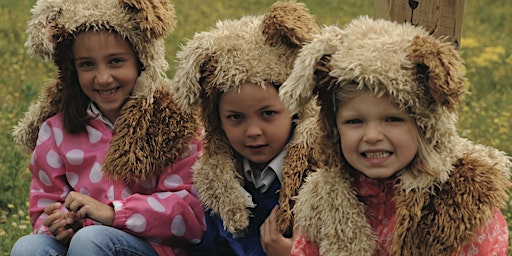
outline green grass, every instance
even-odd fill
[[[27,205],[29,189],[30,175],[27,168],[29,157],[20,153],[14,144],[11,136],[12,128],[35,99],[42,85],[53,75],[54,67],[37,59],[28,58],[24,47],[26,24],[30,17],[29,11],[35,0],[0,1],[0,96],[1,100],[0,105],[0,181],[0,249],[0,255],[8,255],[11,247],[18,237],[31,232]],[[461,53],[466,61],[468,86],[472,94],[467,99],[467,103],[461,111],[459,129],[462,135],[480,143],[493,146],[512,154],[512,103],[512,10],[512,2],[505,0],[483,0],[481,1],[466,1],[466,5],[463,25]],[[227,1],[173,0],[179,20],[177,29],[167,40],[167,59],[171,65],[168,75],[172,78],[175,54],[180,44],[184,44],[197,31],[205,30],[215,25],[218,19],[237,19],[244,15],[258,15],[264,13],[274,1],[264,0],[235,0]],[[347,0],[343,1],[321,0],[304,0],[321,25],[342,25],[362,14],[373,16],[373,1]],[[509,229],[512,230],[512,204],[502,210],[509,223]]]

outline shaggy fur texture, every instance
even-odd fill
[[[140,1],[120,0],[93,0],[83,1],[61,0],[38,0],[32,11],[32,18],[29,23],[27,40],[25,44],[30,54],[39,56],[45,60],[54,60],[54,43],[84,31],[105,29],[115,31],[127,39],[133,46],[144,68],[136,82],[132,95],[123,108],[119,119],[116,124],[116,134],[113,139],[103,167],[113,178],[128,181],[136,181],[151,175],[172,163],[187,149],[188,140],[198,136],[199,125],[194,116],[183,112],[172,100],[169,89],[169,81],[164,77],[168,64],[165,59],[164,39],[176,26],[176,18],[173,7],[167,0],[144,0]],[[24,117],[15,128],[14,135],[16,141],[24,152],[31,153],[36,145],[37,133],[43,121],[60,111],[62,84],[58,79],[48,83],[42,91],[36,103],[32,105]]]
[[[245,198],[242,192],[243,177],[240,173],[241,161],[229,144],[222,130],[218,113],[219,95],[230,90],[238,90],[243,83],[249,82],[264,86],[269,83],[282,84],[291,72],[296,55],[303,44],[311,40],[313,34],[320,31],[314,19],[308,12],[304,4],[291,1],[282,1],[274,4],[266,14],[259,16],[245,16],[238,20],[219,21],[210,31],[198,33],[191,39],[177,55],[179,63],[173,82],[173,91],[177,101],[186,109],[200,112],[206,132],[206,144],[201,158],[194,168],[194,181],[200,198],[208,209],[209,207],[222,218],[226,229],[235,235],[245,229],[249,222],[249,210],[245,207],[249,207],[253,204]],[[284,231],[293,224],[291,210],[291,197],[295,195],[304,178],[310,171],[308,161],[312,160],[306,154],[313,143],[311,139],[316,131],[314,121],[308,121],[296,128],[295,136],[287,146],[288,152],[295,152],[288,155],[285,160],[288,165],[282,169],[284,178],[280,198],[280,208],[278,214],[279,230]],[[304,110],[300,115],[300,120],[306,120],[317,108],[313,106],[308,110]]]
[[[419,154],[428,154],[425,165],[412,164],[398,174],[399,183],[396,188],[397,223],[389,255],[449,255],[459,250],[472,238],[475,229],[483,226],[492,216],[492,208],[504,206],[508,198],[507,192],[510,186],[510,158],[496,149],[475,144],[460,137],[456,131],[457,109],[466,93],[461,59],[453,46],[431,36],[420,27],[361,17],[348,24],[342,30],[333,26],[327,27],[310,43],[301,50],[292,73],[280,92],[281,98],[292,111],[297,111],[316,94],[320,105],[319,137],[314,152],[323,152],[317,158],[320,166],[319,171],[311,175],[299,193],[294,212],[300,228],[319,246],[321,255],[372,255],[375,247],[370,225],[365,222],[364,208],[358,200],[352,187],[352,180],[345,168],[339,147],[340,139],[336,129],[332,94],[336,89],[355,82],[361,88],[366,88],[376,95],[387,95],[404,111],[410,114],[425,142],[420,147]]]

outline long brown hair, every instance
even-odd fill
[[[72,50],[75,37],[70,35],[59,42],[58,42],[55,48],[55,63],[59,70],[58,78],[62,83],[63,88],[62,95],[62,101],[60,107],[62,114],[63,128],[70,133],[77,133],[83,131],[85,128],[85,124],[92,118],[87,116],[87,108],[90,101],[89,97],[82,90],[79,82],[77,73],[74,66],[73,55]]]

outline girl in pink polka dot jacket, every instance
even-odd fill
[[[26,46],[31,54],[53,60],[58,69],[57,78],[46,86],[38,99],[15,129],[14,136],[23,150],[32,154],[30,169],[32,176],[30,199],[30,214],[34,233],[20,238],[12,249],[12,255],[187,255],[187,247],[200,241],[205,230],[203,205],[192,193],[191,168],[202,149],[200,125],[194,116],[181,110],[174,102],[170,93],[170,80],[163,75],[168,66],[164,56],[164,37],[174,28],[176,21],[173,6],[166,1],[68,0],[39,0],[32,10],[33,17],[29,24]]]

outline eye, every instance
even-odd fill
[[[110,60],[110,64],[114,65],[118,65],[124,62],[125,62],[125,60],[121,58],[114,58]]]
[[[348,120],[347,120],[343,123],[348,124],[360,124],[364,122],[360,119],[350,119]]]
[[[399,117],[388,117],[386,120],[386,122],[403,122],[404,120],[403,118]]]
[[[80,61],[75,64],[76,67],[82,69],[86,69],[94,66],[94,63],[90,61]]]
[[[275,115],[276,113],[276,111],[275,111],[267,110],[269,111],[264,111],[262,112],[262,116],[265,118],[269,118]]]
[[[232,115],[228,115],[227,118],[228,120],[235,121],[239,121],[243,119],[242,115],[238,114],[230,114]]]

